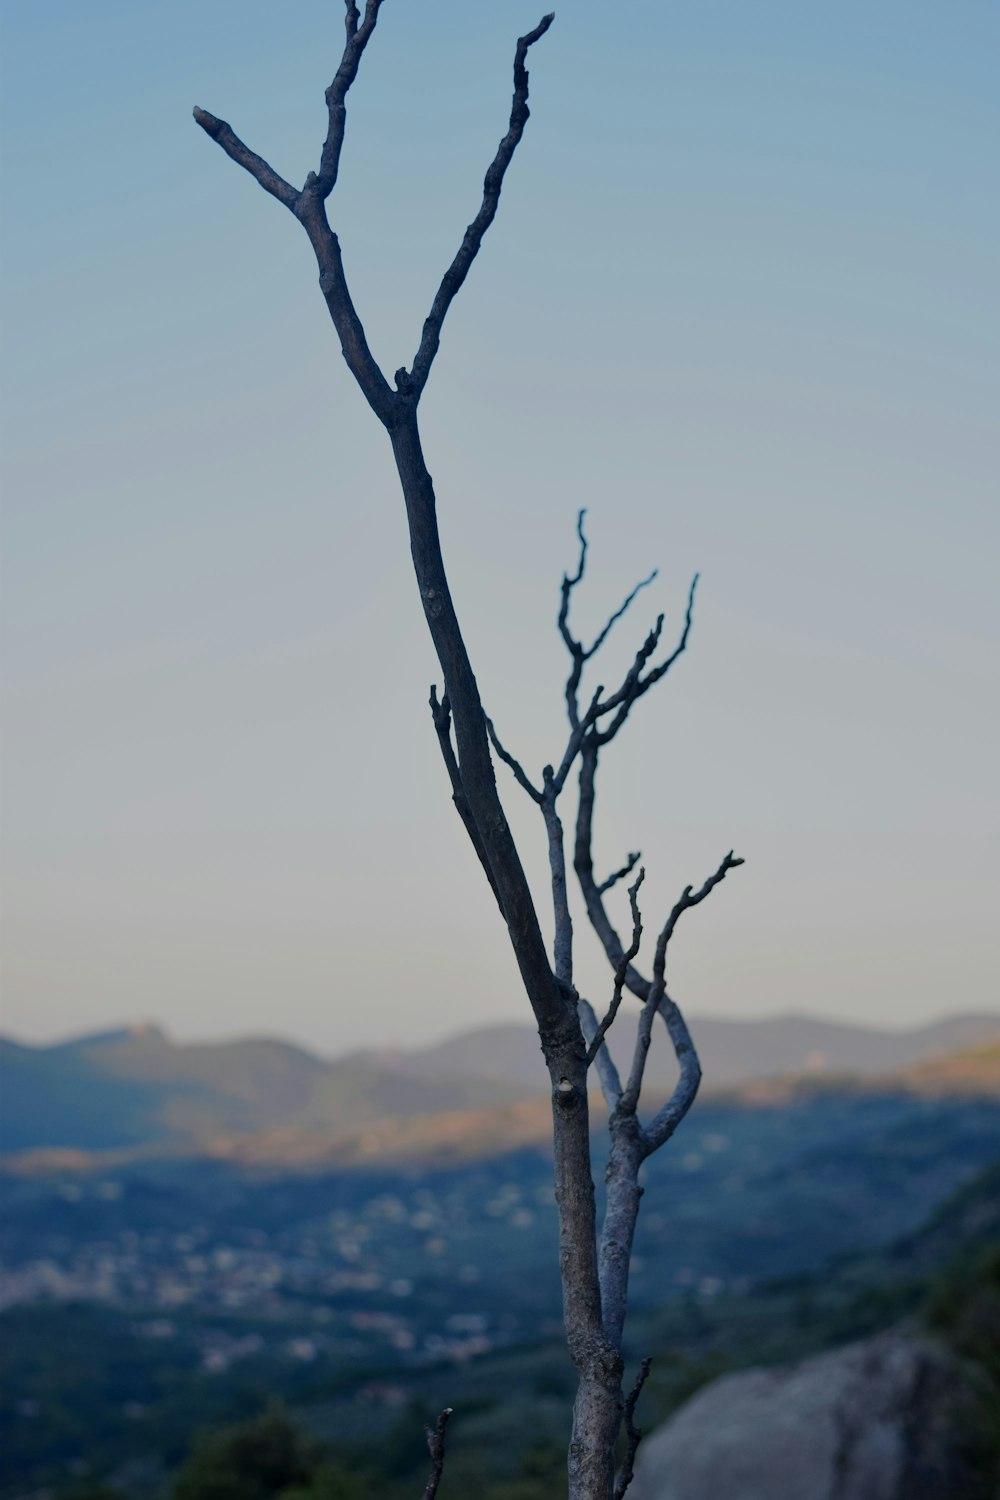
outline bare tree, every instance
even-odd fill
[[[681,915],[702,901],[739,861],[730,852],[699,889],[687,886],[669,914],[656,941],[651,980],[635,966],[643,928],[638,901],[642,870],[630,888],[631,938],[626,948],[608,912],[607,896],[638,864],[638,854],[603,882],[595,878],[592,851],[593,813],[599,756],[625,724],[638,701],[662,679],[688,646],[696,579],[678,644],[659,662],[663,615],[646,636],[620,686],[610,693],[598,686],[583,707],[580,695],[584,670],[650,577],[633,590],[588,647],[575,636],[569,620],[573,591],[583,582],[587,549],[582,512],[578,520],[579,558],[575,572],[563,578],[558,626],[571,661],[564,694],[570,731],[559,763],[545,766],[537,785],[502,744],[484,709],[449,589],[437,526],[434,487],[422,451],[417,412],[452,301],[463,284],[497,210],[503,180],[528,121],[527,51],[550,29],[551,14],[516,42],[510,124],[485,175],[482,203],[434,297],[411,367],[398,369],[391,386],[371,353],[346,281],[339,240],[330,224],[326,206],[337,180],[346,122],[346,98],[378,21],[382,0],[367,0],[363,17],[353,0],[346,0],[346,43],[327,96],[328,128],[318,167],[297,190],[240,139],[227,123],[196,107],[193,117],[212,139],[301,222],[316,255],[321,290],[350,371],[389,436],[404,497],[414,569],[426,620],[444,677],[444,694],[431,693],[431,710],[455,803],[503,917],[537,1027],[551,1083],[555,1181],[566,1338],[578,1379],[568,1460],[569,1500],[619,1500],[629,1485],[639,1433],[632,1418],[649,1362],[644,1363],[627,1400],[623,1394],[623,1340],[631,1249],[641,1193],[638,1178],[642,1162],[668,1140],[694,1100],[701,1077],[689,1030],[665,986],[668,948]],[[573,936],[559,800],[574,769],[579,769],[573,864],[588,916],[614,972],[610,1003],[602,1020],[573,984]],[[548,846],[555,933],[552,959],[547,951],[534,901],[497,791],[490,745],[542,813]],[[657,1015],[664,1022],[679,1063],[679,1079],[671,1098],[644,1125],[638,1115],[645,1063]],[[599,1234],[592,1171],[588,1088],[593,1066],[609,1110],[610,1150],[603,1222]],[[624,1085],[604,1042],[627,989],[642,1003],[635,1048]],[[433,1465],[426,1494],[435,1495],[444,1462],[444,1417],[429,1436]],[[624,1422],[626,1455],[616,1476],[614,1455]]]

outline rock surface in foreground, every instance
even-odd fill
[[[751,1370],[722,1377],[700,1391],[641,1446],[629,1500],[843,1500],[951,1500],[967,1493],[954,1437],[965,1381],[951,1358],[936,1346],[911,1335],[892,1332],[788,1366]]]

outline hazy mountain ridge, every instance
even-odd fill
[[[0,1070],[4,1081],[0,1109],[0,1149],[68,1148],[107,1152],[159,1142],[175,1145],[236,1135],[282,1130],[350,1132],[387,1116],[417,1117],[447,1110],[503,1104],[520,1097],[524,1090],[496,1079],[477,1080],[465,1076],[424,1081],[356,1059],[328,1062],[303,1049],[277,1039],[255,1037],[215,1043],[177,1044],[158,1028],[140,1026],[40,1049],[5,1040],[0,1041]]]
[[[1000,1039],[1000,1013],[969,1013],[898,1032],[795,1015],[748,1021],[728,1018],[696,1018],[690,1024],[708,1088],[791,1074],[872,1076],[894,1072],[925,1060]],[[433,1079],[470,1073],[534,1086],[543,1066],[537,1034],[529,1024],[511,1023],[472,1030],[438,1044],[414,1050],[365,1051],[352,1055],[408,1076]],[[646,1068],[647,1086],[654,1092],[672,1087],[677,1069],[665,1035],[655,1033]],[[622,1009],[609,1036],[611,1049],[620,1065],[630,1057],[637,1027],[638,1009]]]
[[[176,1043],[154,1025],[125,1028],[38,1049],[2,1040],[2,1151],[20,1154],[14,1169],[45,1171],[73,1156],[81,1169],[161,1152],[305,1167],[320,1163],[488,1154],[548,1138],[547,1082],[535,1032],[517,1024],[481,1029],[423,1049],[361,1052],[329,1061],[278,1038],[254,1037],[211,1043]],[[899,1034],[796,1017],[754,1022],[703,1020],[694,1028],[703,1059],[706,1095],[722,1091],[747,1103],[778,1104],[811,1089],[846,1085],[897,1088],[926,1093],[995,1092],[1000,1086],[1000,1016],[961,1016]],[[648,1070],[651,1102],[673,1084],[672,1058],[662,1039]],[[619,1022],[618,1051],[636,1025],[634,1014]]]

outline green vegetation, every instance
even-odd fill
[[[446,1404],[457,1409],[448,1433],[448,1490],[486,1500],[552,1500],[560,1494],[564,1437],[573,1384],[545,1266],[553,1226],[538,1195],[547,1163],[528,1154],[434,1176],[248,1180],[222,1174],[154,1176],[103,1199],[99,1181],[69,1199],[35,1181],[14,1188],[18,1210],[4,1231],[11,1266],[23,1251],[54,1260],[89,1243],[98,1272],[117,1256],[150,1286],[175,1287],[185,1259],[199,1262],[188,1300],[171,1307],[128,1303],[28,1301],[5,1310],[0,1345],[0,1433],[6,1468],[0,1500],[39,1490],[67,1500],[186,1500],[202,1494],[228,1500],[227,1476],[278,1419],[267,1400],[280,1392],[286,1440],[267,1498],[325,1500],[359,1491],[372,1500],[414,1500],[427,1478],[423,1428]],[[1000,1447],[1000,1162],[965,1181],[969,1163],[995,1149],[997,1110],[980,1102],[832,1101],[767,1112],[705,1109],[685,1142],[703,1153],[697,1174],[680,1159],[655,1196],[670,1193],[676,1216],[649,1219],[631,1334],[631,1360],[655,1354],[639,1420],[653,1428],[704,1382],[731,1368],[794,1359],[917,1317],[981,1370],[981,1395],[967,1439],[980,1473],[990,1476]],[[885,1196],[879,1222],[921,1224],[823,1264],[823,1249],[844,1245],[842,1204],[853,1189],[852,1227]],[[336,1246],[344,1236],[365,1248],[358,1268],[384,1276],[381,1288],[333,1290],[312,1278],[337,1270]],[[288,1278],[269,1301],[258,1293],[236,1307],[223,1302],[256,1258]],[[465,1222],[464,1239],[418,1268],[423,1247],[448,1216]],[[677,1282],[677,1243],[717,1281]],[[926,1185],[965,1183],[936,1206]],[[743,1284],[728,1277],[741,1258],[753,1275]],[[455,1273],[464,1263],[484,1266],[467,1284]],[[784,1274],[764,1283],[759,1273],[776,1259]],[[769,1253],[778,1234],[786,1236],[783,1259]],[[393,1291],[393,1277],[406,1275],[406,1296]]]
[[[87,1484],[61,1493],[60,1500],[121,1500],[121,1492],[104,1485],[91,1485]]]
[[[984,1500],[993,1500],[1000,1491],[1000,1241],[975,1256],[960,1256],[931,1286],[925,1313],[928,1326],[979,1371],[980,1379],[964,1437],[972,1469],[979,1478]],[[989,1175],[1000,1185],[1000,1162]],[[992,1206],[996,1210],[1000,1200],[995,1200]]]
[[[360,1477],[349,1475],[315,1438],[294,1423],[282,1405],[274,1404],[254,1418],[203,1437],[180,1472],[173,1490],[174,1500],[363,1500],[367,1490]]]
[[[420,1421],[413,1410],[373,1453],[345,1459],[319,1440],[278,1404],[272,1404],[262,1414],[202,1438],[178,1475],[170,1500],[410,1500],[421,1492],[426,1476],[426,1462],[421,1466]],[[478,1451],[465,1442],[450,1449],[447,1470],[449,1491],[476,1495],[478,1500],[552,1500],[564,1482],[565,1456],[557,1442],[527,1449],[505,1477],[496,1450]]]

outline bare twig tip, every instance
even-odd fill
[[[555,12],[544,15],[536,27],[523,38],[521,40],[529,46],[541,38],[550,27],[555,18]]]

